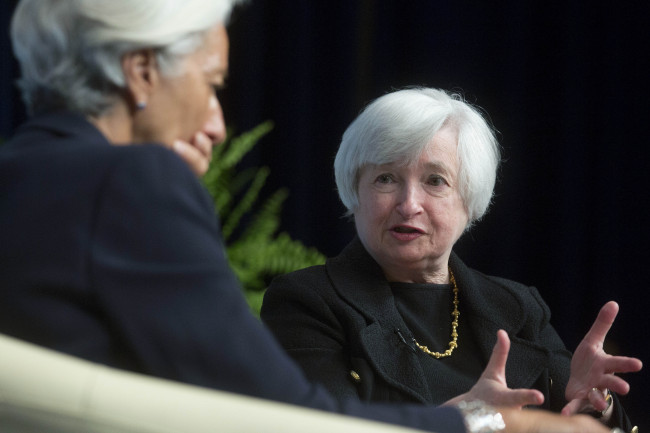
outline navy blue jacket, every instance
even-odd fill
[[[54,113],[32,119],[20,128],[14,138],[0,146],[0,332],[99,363],[187,383],[279,401],[443,432],[464,432],[461,416],[455,409],[426,409],[416,406],[384,407],[363,405],[357,402],[339,403],[320,387],[312,386],[260,322],[251,315],[227,263],[213,204],[204,188],[182,160],[171,151],[155,144],[112,146],[95,127],[78,114]]]

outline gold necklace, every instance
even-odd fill
[[[459,302],[458,299],[458,289],[453,272],[449,269],[450,278],[453,288],[454,299],[453,301],[454,309],[452,313],[453,318],[452,323],[452,330],[451,335],[452,339],[449,343],[449,348],[443,353],[430,351],[428,347],[420,344],[413,338],[415,345],[425,353],[438,359],[450,356],[455,348],[458,347],[457,340],[458,335],[457,332],[459,312],[458,307]]]

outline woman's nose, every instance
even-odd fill
[[[201,130],[212,140],[214,145],[222,144],[226,137],[226,128],[222,110],[219,102],[216,96],[212,95],[209,102],[209,115],[208,119]]]
[[[400,192],[399,199],[396,208],[397,212],[404,218],[409,218],[421,212],[423,208],[422,205],[422,195],[416,186],[409,186],[404,187]]]

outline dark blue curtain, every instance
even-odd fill
[[[569,0],[561,2],[506,0],[502,1],[376,0],[253,0],[236,12],[231,25],[231,78],[222,98],[228,124],[240,133],[267,119],[275,121],[275,129],[248,158],[245,164],[270,166],[268,191],[285,186],[291,191],[283,213],[283,230],[329,255],[335,255],[355,233],[352,224],[341,216],[343,212],[335,191],[331,165],[343,130],[369,101],[391,90],[412,84],[457,89],[487,112],[498,131],[504,157],[492,210],[459,243],[456,249],[467,263],[483,271],[537,286],[553,311],[552,321],[570,349],[574,349],[605,301],[615,299],[622,309],[608,339],[609,350],[650,360],[645,328],[648,324],[648,285],[642,277],[648,255],[648,147],[650,55],[649,7],[645,1],[609,2]],[[8,136],[24,116],[12,84],[16,71],[5,34],[2,38],[0,135]],[[628,376],[633,392],[623,400],[634,422],[650,428],[645,402],[645,390],[650,388],[647,372]],[[2,24],[7,24],[12,1],[2,4]]]

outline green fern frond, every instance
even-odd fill
[[[219,215],[224,215],[228,213],[229,207],[234,200],[233,194],[228,187],[230,183],[230,177],[228,174],[224,173],[221,177],[216,179],[212,185],[212,190],[208,190],[212,195],[216,210]]]
[[[273,129],[273,123],[270,121],[266,121],[249,131],[231,139],[229,144],[220,156],[221,158],[220,166],[224,169],[229,169],[234,167],[258,142],[261,138]]]
[[[256,168],[249,168],[235,174],[231,169],[223,175],[219,183],[221,190],[226,190],[228,194],[218,194],[215,201],[219,215],[224,219],[231,213],[233,207],[236,203],[237,198],[242,194],[243,189],[247,187],[254,178],[258,169]]]
[[[324,263],[325,257],[315,249],[306,247],[301,242],[291,239],[287,233],[282,233],[274,239],[270,239],[265,242],[239,242],[228,247],[228,256],[238,263],[239,270],[246,279],[251,279],[246,274],[250,272],[261,278],[282,274],[306,267]]]
[[[260,191],[264,185],[270,171],[267,167],[261,167],[256,173],[247,191],[226,218],[222,228],[224,238],[228,240],[240,221],[243,215],[251,210],[259,195]]]
[[[301,242],[294,240],[286,233],[276,234],[280,224],[281,207],[288,195],[288,191],[284,188],[279,189],[265,199],[261,205],[257,205],[270,172],[268,167],[251,168],[238,172],[234,168],[242,159],[273,126],[272,122],[268,121],[237,137],[229,137],[227,143],[215,149],[211,165],[203,180],[215,203],[215,208],[221,217],[223,234],[226,246],[229,263],[242,285],[242,290],[253,313],[259,315],[265,288],[273,277],[305,267],[324,263],[325,257],[315,249],[304,246]]]
[[[232,175],[233,168],[258,142],[262,137],[270,132],[273,128],[273,122],[266,121],[249,131],[236,137],[232,137],[232,131],[229,129],[228,136],[225,142],[213,149],[211,162],[208,170],[203,177],[203,182],[213,198],[217,198],[222,191],[223,184],[229,182],[228,178]]]
[[[253,242],[262,239],[270,239],[275,233],[279,227],[280,223],[280,215],[282,205],[288,196],[288,189],[282,188],[273,193],[265,202],[244,232],[241,237],[242,241]]]

